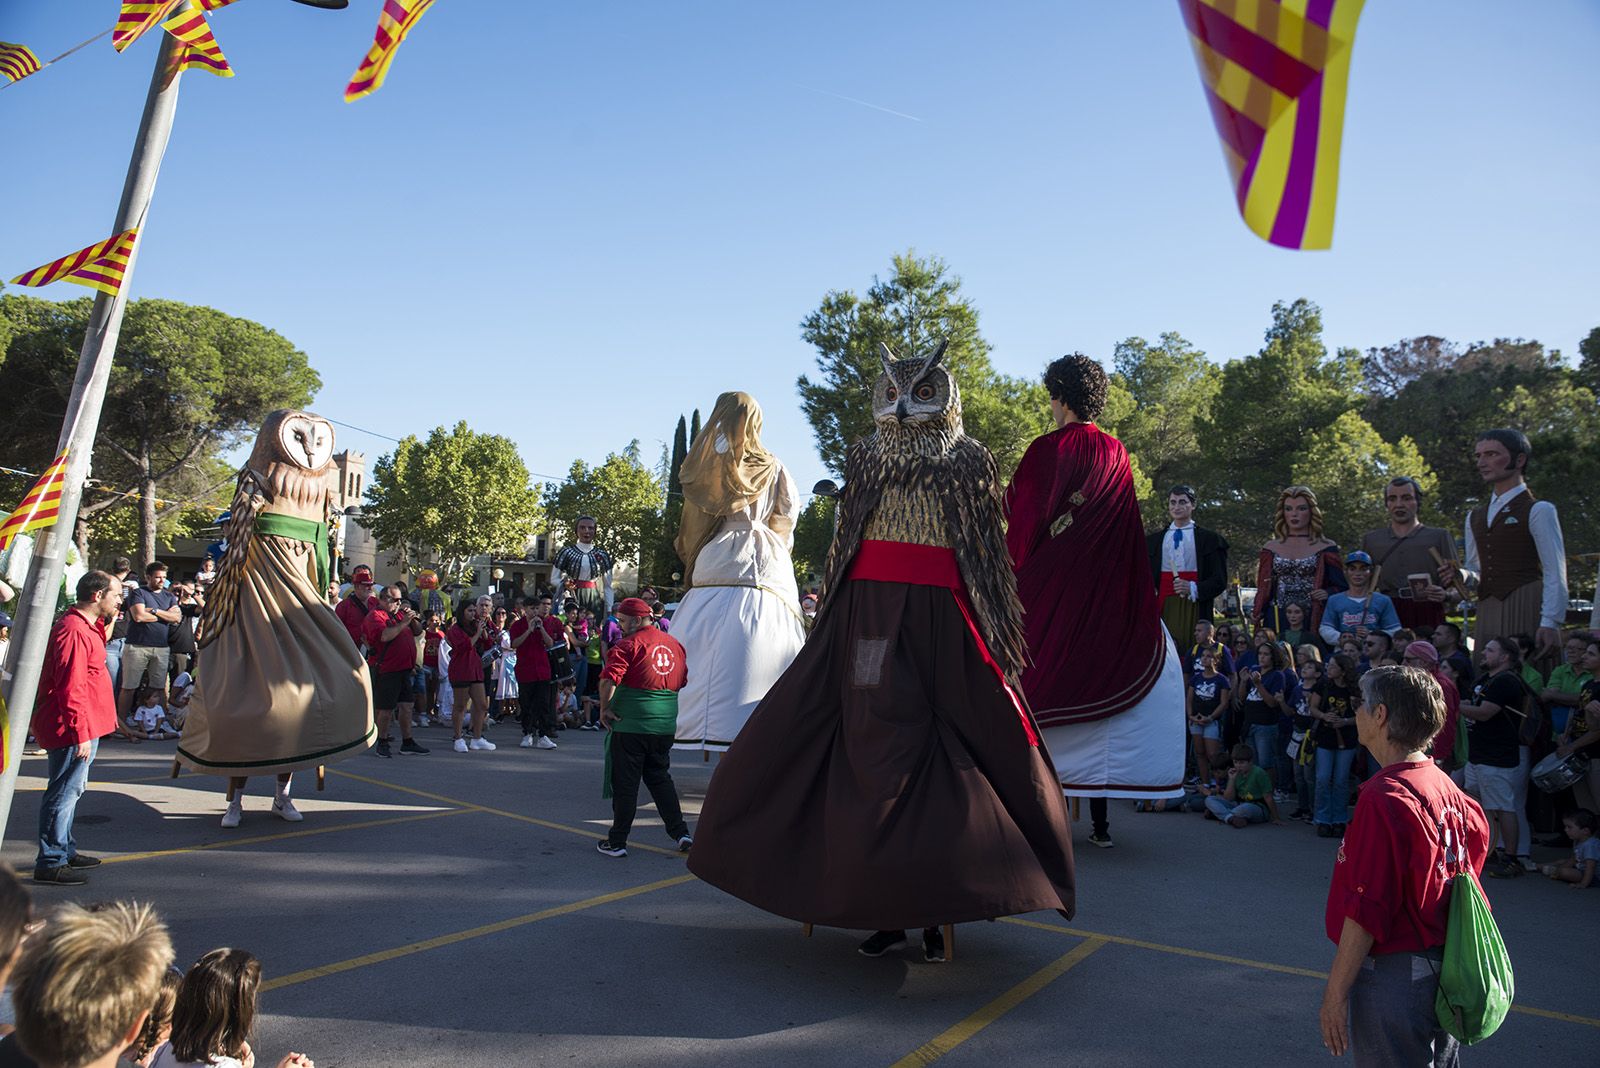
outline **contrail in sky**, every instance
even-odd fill
[[[827,96],[869,108],[911,121],[920,123],[924,121],[918,117],[880,105],[856,98],[799,83],[795,83],[801,88],[811,92]]]

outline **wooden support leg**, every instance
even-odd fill
[[[703,756],[703,762],[708,764],[709,760],[709,750],[702,750]]]
[[[1069,808],[1071,821],[1075,823],[1080,819],[1080,797],[1072,796],[1069,800]]]
[[[177,757],[174,757],[171,774],[171,778],[175,779],[179,777],[181,765]]]
[[[235,799],[235,787],[232,779],[230,777],[228,784],[226,795],[226,801],[231,804]]]
[[[955,941],[954,937],[955,925],[951,924],[947,924],[942,927],[943,936],[945,943],[946,961],[953,961],[955,956],[954,951],[954,945]]]
[[[318,765],[316,771],[316,787],[319,792],[325,790],[326,769],[324,765]]]
[[[802,926],[803,937],[810,938],[813,934],[813,925],[810,923],[804,923]]]

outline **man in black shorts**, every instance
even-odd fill
[[[398,718],[402,737],[401,752],[420,754],[429,752],[412,739],[412,699],[411,678],[417,661],[416,640],[422,633],[422,624],[397,587],[392,585],[384,590],[380,606],[370,609],[363,624],[366,643],[371,651],[374,674],[373,698],[377,735],[376,754],[387,759],[392,755],[389,731],[391,719]]]

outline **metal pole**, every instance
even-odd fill
[[[146,233],[142,230],[130,253],[117,296],[98,293],[95,299],[56,453],[67,450],[68,461],[57,522],[39,535],[19,602],[16,639],[11,642],[12,683],[6,695],[9,713],[4,773],[0,777],[0,841],[8,827],[9,816],[63,574],[67,548],[72,540],[137,255]],[[167,79],[166,72],[179,43],[172,35],[158,31],[161,41],[113,230],[115,234],[143,224],[173,124],[181,75]],[[186,0],[178,10],[187,10],[191,4]]]

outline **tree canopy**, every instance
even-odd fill
[[[210,308],[147,298],[129,303],[114,359],[92,463],[92,473],[106,492],[88,494],[81,512],[80,547],[88,536],[87,523],[127,531],[129,520],[111,514],[124,508],[133,510],[139,559],[153,559],[158,533],[182,533],[184,528],[206,523],[232,494],[226,469],[219,471],[222,454],[249,438],[273,408],[307,406],[322,384],[306,355],[269,327]],[[0,295],[0,342],[4,343],[0,390],[10,406],[8,441],[14,463],[38,471],[53,458],[92,305],[90,298],[56,302],[23,295]]]
[[[451,429],[435,428],[424,442],[412,434],[401,441],[394,452],[380,457],[373,466],[360,521],[386,550],[396,553],[405,565],[435,561],[445,582],[470,580],[468,562],[476,555],[522,556],[540,521],[540,496],[514,443],[504,436],[475,432],[462,421]]]

